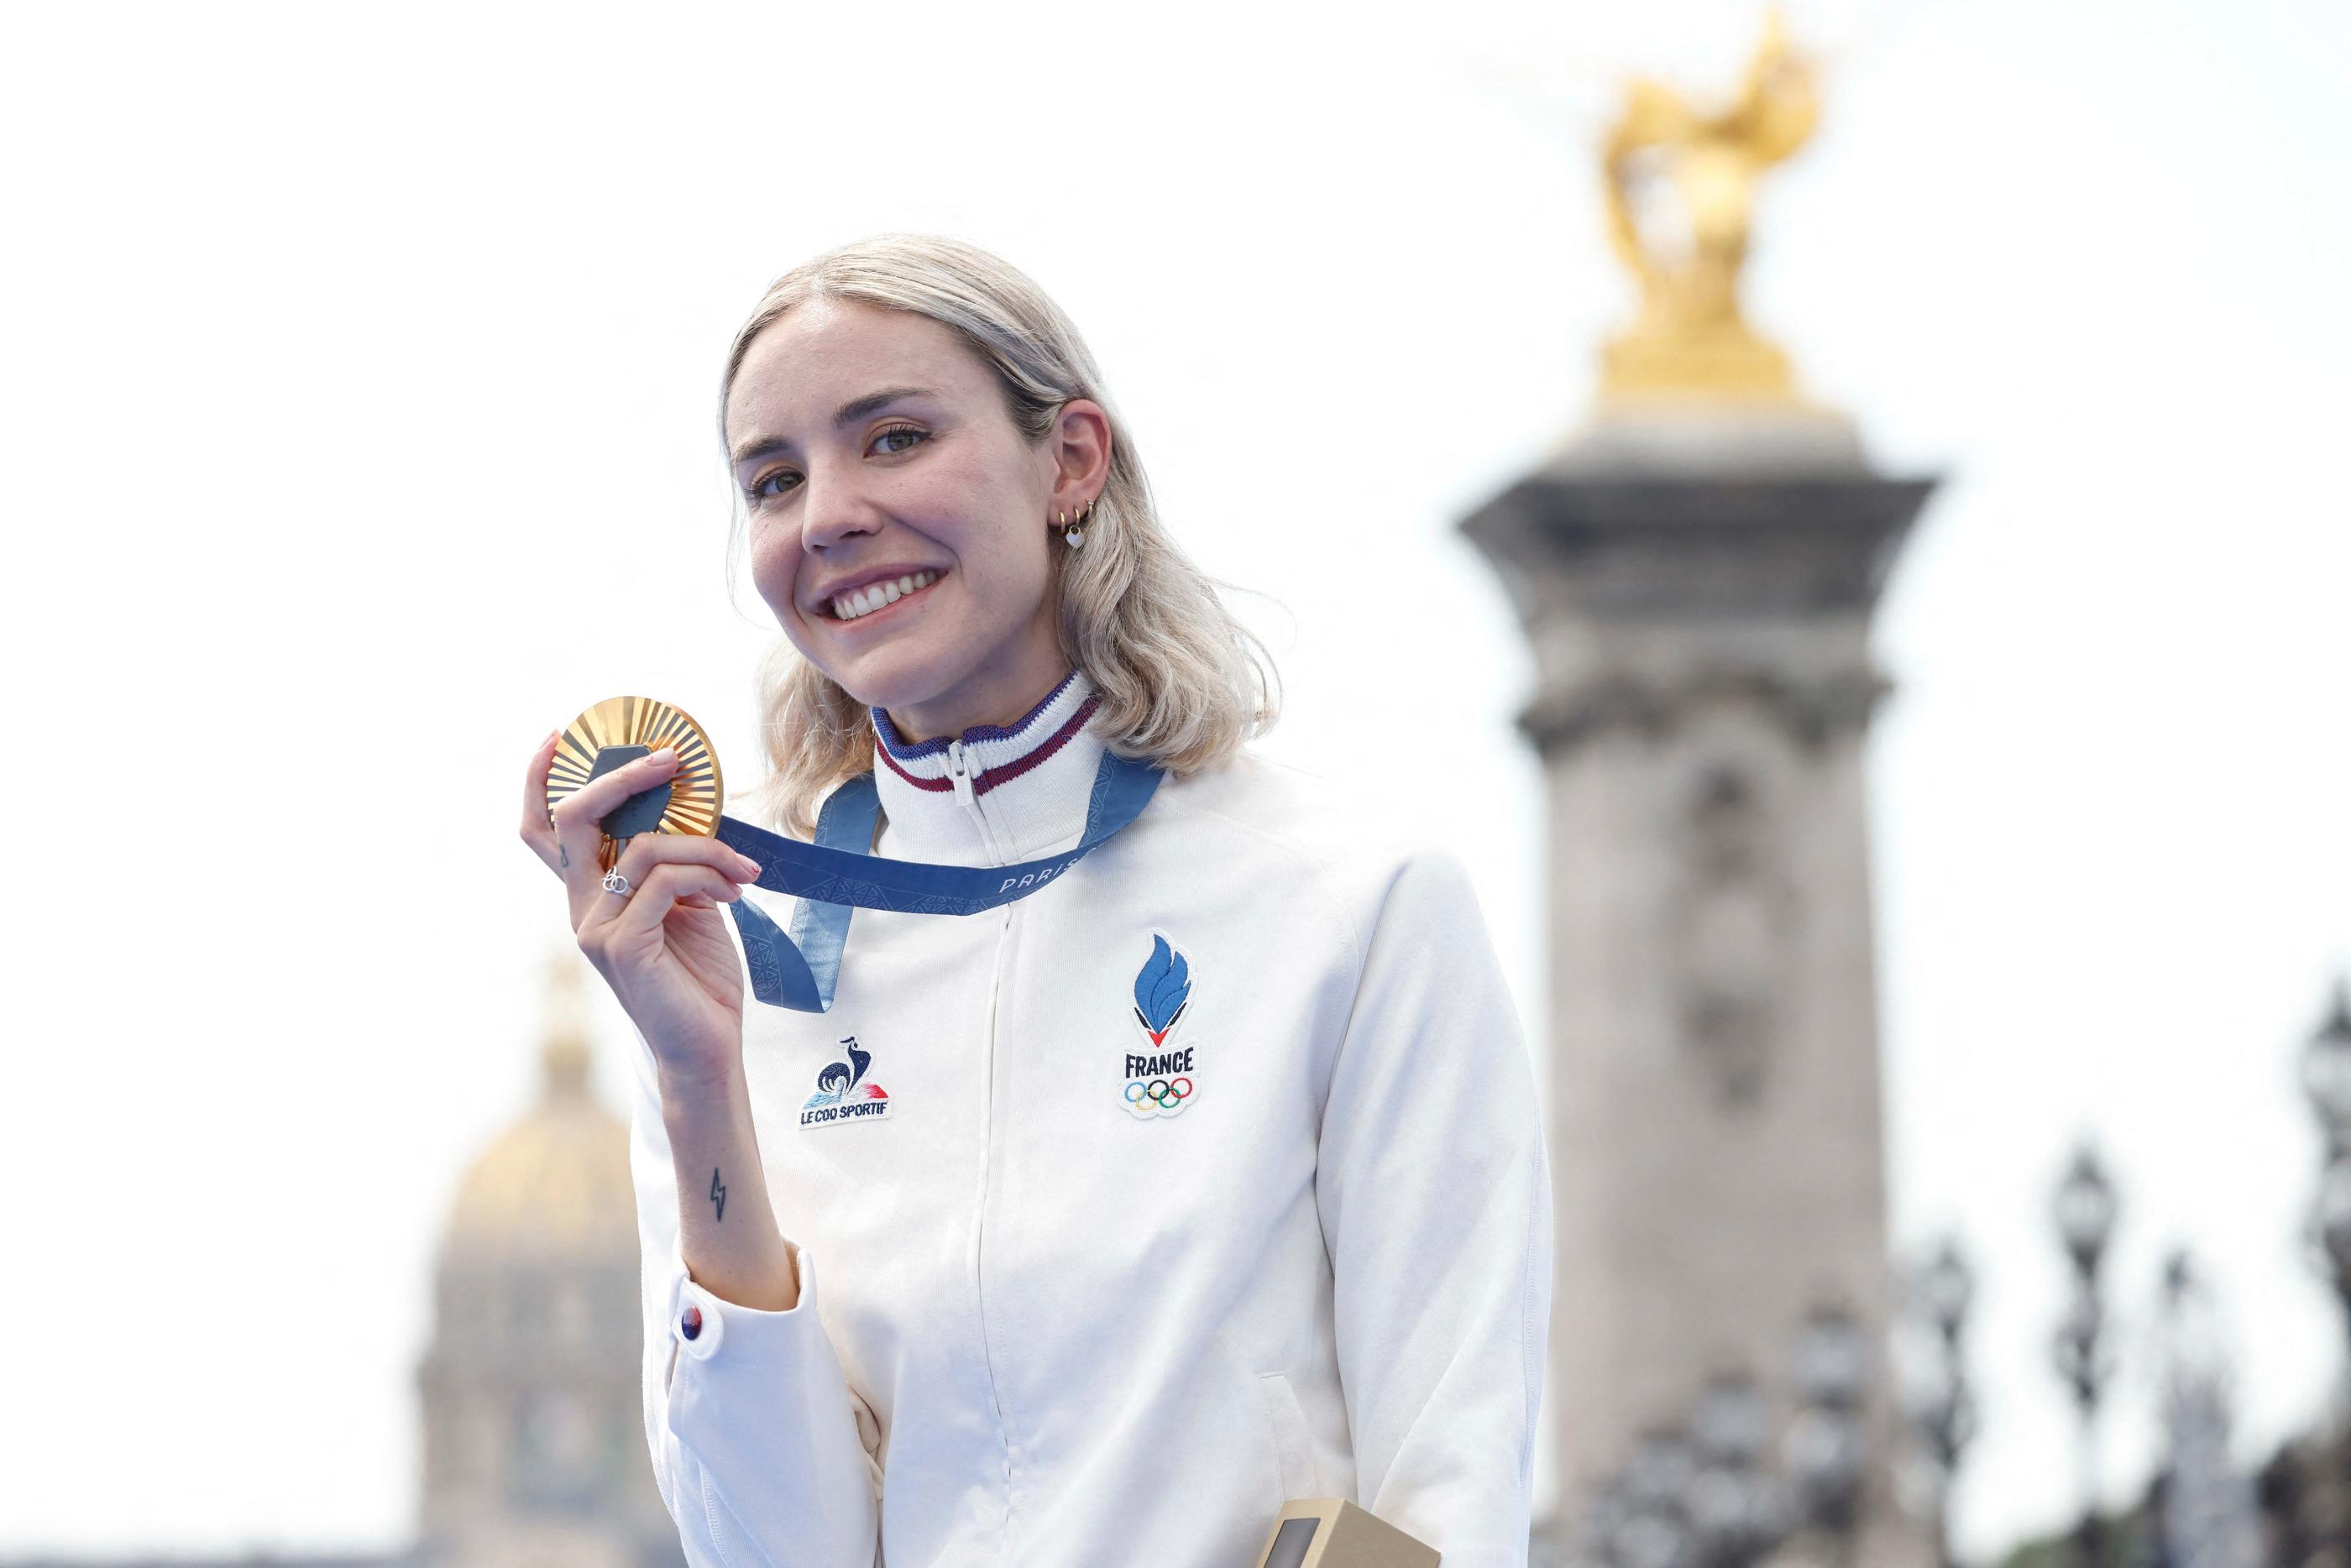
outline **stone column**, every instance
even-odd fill
[[[1557,1243],[1551,1362],[1562,1510],[1570,1525],[1648,1428],[1686,1424],[1710,1371],[1740,1367],[1759,1378],[1782,1428],[1794,1408],[1791,1364],[1809,1311],[1825,1302],[1854,1312],[1880,1352],[1868,1419],[1874,1455],[1863,1563],[1923,1563],[1926,1542],[1892,1508],[1888,1458],[1896,1433],[1884,1364],[1891,1296],[1863,756],[1867,721],[1886,685],[1867,653],[1871,611],[1893,558],[1935,482],[1875,474],[1848,421],[1811,410],[1709,412],[1687,409],[1605,416],[1461,524],[1499,570],[1534,646],[1539,690],[1520,721],[1547,774],[1553,1158]]]

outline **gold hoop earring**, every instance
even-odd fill
[[[1060,513],[1058,524],[1061,528],[1065,544],[1073,550],[1081,547],[1085,537],[1085,523],[1095,504],[1091,500],[1081,509],[1075,521],[1070,520],[1065,508]]]

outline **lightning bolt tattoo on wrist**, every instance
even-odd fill
[[[726,1189],[721,1184],[718,1168],[714,1168],[710,1192],[710,1196],[716,1209],[716,1221],[723,1221],[723,1217]]]
[[[559,867],[563,869],[568,869],[569,864],[568,849],[559,842]]]

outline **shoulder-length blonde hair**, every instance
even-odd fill
[[[774,282],[732,340],[719,396],[722,455],[726,397],[753,339],[798,304],[814,297],[850,300],[922,315],[956,330],[994,370],[1013,425],[1032,444],[1046,438],[1067,400],[1084,397],[1103,407],[1113,433],[1109,478],[1086,522],[1083,549],[1051,553],[1061,651],[1102,695],[1093,727],[1121,753],[1149,759],[1178,776],[1219,763],[1272,724],[1280,706],[1280,684],[1269,650],[1219,600],[1219,583],[1204,576],[1175,545],[1160,524],[1137,449],[1074,325],[1032,280],[997,255],[962,240],[925,234],[887,233],[839,246],[810,259]],[[758,810],[789,832],[812,834],[817,806],[833,785],[870,767],[874,736],[870,710],[780,639],[758,672],[758,699],[770,774],[752,797]],[[738,531],[747,519],[739,493],[733,512]]]

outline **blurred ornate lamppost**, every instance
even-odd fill
[[[2334,1422],[2282,1449],[2259,1475],[2258,1496],[2266,1528],[2268,1560],[2283,1568],[2335,1568],[2351,1562],[2351,1410],[2342,1410]],[[2323,1133],[2325,1163],[2306,1232],[2317,1264],[2331,1283],[2351,1324],[2351,983],[2338,978],[2326,1017],[2303,1048],[2301,1083]]]
[[[1848,1566],[1854,1560],[1861,1519],[1866,1454],[1861,1408],[1871,1372],[1871,1349],[1865,1334],[1852,1315],[1839,1307],[1826,1305],[1814,1309],[1796,1347],[1795,1383],[1802,1406],[1784,1438],[1787,1466],[1802,1521],[1827,1536],[1834,1563]]]
[[[2330,1014],[2304,1047],[2302,1064],[2303,1085],[2325,1137],[2327,1166],[2319,1191],[2313,1228],[2321,1255],[2351,1326],[2351,983],[2337,980]]]
[[[2337,980],[2329,1015],[2304,1048],[2302,1064],[2303,1084],[2325,1136],[2330,1157],[2351,1147],[2351,981]]]
[[[1789,1511],[1782,1488],[1760,1466],[1770,1441],[1771,1416],[1762,1396],[1750,1376],[1727,1373],[1713,1379],[1699,1400],[1692,1423],[1698,1468],[1689,1488],[1687,1512],[1695,1538],[1698,1562],[1705,1568],[1751,1568],[1772,1552],[1786,1535]]]
[[[2081,1146],[2054,1195],[2053,1216],[2073,1268],[2073,1297],[2053,1342],[2058,1372],[2068,1385],[2079,1410],[2082,1511],[2075,1540],[2080,1568],[2099,1568],[2104,1553],[2095,1439],[2099,1399],[2112,1367],[2104,1335],[2105,1315],[2099,1290],[2101,1267],[2119,1208],[2116,1190],[2091,1147]]]
[[[1643,1436],[1604,1503],[1601,1548],[1612,1568],[1694,1568],[1695,1548],[1687,1507],[1697,1468],[1689,1443],[1678,1432],[1661,1428]]]
[[[1955,1241],[1947,1240],[1915,1278],[1915,1299],[1938,1338],[1941,1353],[1938,1382],[1914,1417],[1933,1469],[1933,1523],[1938,1568],[1956,1568],[1949,1525],[1949,1501],[1961,1456],[1976,1432],[1978,1412],[1965,1374],[1961,1344],[1974,1292],[1973,1272]]]
[[[2159,1407],[2167,1453],[2149,1494],[2149,1556],[2166,1568],[2253,1568],[2260,1561],[2260,1534],[2253,1486],[2231,1455],[2236,1379],[2220,1325],[2217,1299],[2184,1249],[2176,1249],[2166,1262],[2158,1326]]]
[[[2346,1323],[2351,1324],[2351,1154],[2333,1159],[2323,1178],[2314,1216],[2314,1231],[2335,1288],[2346,1314]]]

